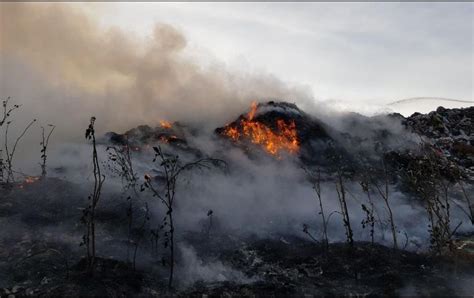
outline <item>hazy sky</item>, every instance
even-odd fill
[[[133,34],[144,36],[151,34],[153,26],[157,21],[173,25],[183,32],[188,40],[187,52],[203,61],[213,57],[234,69],[245,71],[264,71],[275,75],[285,81],[308,85],[317,99],[335,99],[353,102],[385,103],[408,97],[429,96],[473,100],[473,81],[474,61],[473,57],[474,3],[114,3],[103,5],[91,5],[89,11],[99,17],[104,25],[117,25]]]
[[[78,108],[89,108],[78,115],[102,109],[104,114],[113,106],[119,108],[111,116],[130,112],[135,122],[156,118],[158,112],[164,118],[180,119],[198,115],[207,116],[212,106],[217,122],[229,120],[223,116],[247,109],[250,100],[280,99],[298,103],[303,108],[309,104],[369,114],[394,111],[408,115],[414,112],[428,112],[441,105],[448,107],[473,105],[474,65],[474,3],[188,3],[50,3],[0,3],[0,87],[2,95],[16,97],[19,102],[31,101],[37,111],[44,107],[75,103]],[[439,97],[469,101],[460,103],[425,100],[387,107],[388,103],[410,97]]]

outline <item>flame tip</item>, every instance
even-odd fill
[[[164,120],[160,120],[159,123],[160,121],[160,126],[163,128],[168,129],[172,128],[172,123],[168,121]]]

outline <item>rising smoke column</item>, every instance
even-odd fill
[[[99,130],[124,130],[143,123],[156,124],[160,118],[175,121],[197,122],[212,127],[221,125],[245,108],[253,100],[264,98],[289,98],[301,100],[310,98],[305,93],[288,87],[274,77],[267,75],[247,75],[230,73],[217,63],[210,69],[205,69],[186,56],[187,38],[169,24],[156,24],[152,35],[145,39],[139,39],[116,28],[101,27],[97,21],[83,11],[80,4],[1,3],[1,35],[0,48],[2,72],[2,96],[12,96],[25,105],[33,106],[35,117],[59,124],[57,133],[64,136],[76,131],[76,126],[85,122],[93,114],[98,117]]]

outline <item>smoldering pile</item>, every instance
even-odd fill
[[[164,120],[160,121],[160,125],[153,128],[147,125],[142,125],[129,130],[122,134],[111,132],[106,133],[102,140],[103,144],[110,145],[129,146],[134,151],[140,151],[148,149],[159,143],[170,145],[173,149],[183,151],[193,152],[197,155],[201,154],[196,148],[192,148],[188,143],[186,139],[186,133],[188,133],[188,127],[185,126],[178,122],[172,123]]]
[[[249,111],[239,116],[234,121],[214,130],[214,135],[227,141],[223,146],[230,144],[239,148],[250,155],[263,151],[276,158],[296,156],[302,165],[310,167],[318,167],[328,171],[334,171],[339,167],[343,167],[352,172],[363,169],[369,163],[383,161],[401,170],[407,166],[406,158],[418,160],[424,153],[419,143],[430,144],[437,154],[437,161],[447,167],[456,167],[461,175],[470,181],[474,179],[474,132],[471,126],[474,108],[458,109],[445,109],[441,107],[436,111],[425,115],[417,113],[407,118],[397,114],[380,115],[372,117],[368,117],[353,113],[341,117],[345,128],[340,130],[299,109],[294,103],[269,101],[264,103],[253,103]],[[203,155],[199,145],[189,143],[187,139],[195,137],[198,133],[196,129],[178,122],[172,123],[162,120],[159,126],[152,128],[148,126],[139,126],[122,134],[111,132],[105,135],[104,141],[114,145],[129,145],[137,151],[150,147],[154,144],[170,144],[174,149],[192,152],[198,157]],[[392,129],[386,122],[396,122],[404,129],[398,130]]]
[[[438,109],[427,114],[416,113],[403,120],[404,124],[410,129],[419,134],[425,136],[430,139],[442,155],[446,156],[450,160],[463,169],[464,173],[468,176],[470,180],[474,180],[474,126],[473,122],[474,116],[474,107],[455,109],[446,109],[440,106]]]

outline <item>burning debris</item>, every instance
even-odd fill
[[[20,182],[17,183],[18,187],[18,188],[22,189],[26,187],[28,185],[29,185],[33,184],[37,182],[42,178],[39,176],[25,176],[24,180]]]
[[[172,123],[168,121],[164,120],[160,120],[160,124],[162,128],[167,129],[171,129],[172,127]]]
[[[303,112],[293,103],[269,101],[265,103],[253,103],[248,113],[240,115],[238,119],[222,127],[215,130],[217,134],[229,140],[235,145],[241,147],[246,151],[252,153],[251,147],[259,147],[269,155],[280,159],[285,155],[298,157],[304,164],[325,166],[329,169],[349,160],[349,156],[345,150],[330,134],[332,130],[319,120]]]
[[[255,119],[258,107],[255,101],[253,102],[250,110],[246,116],[239,119],[238,123],[234,123],[226,126],[224,129],[223,134],[230,138],[235,142],[238,142],[243,139],[247,139],[251,142],[260,146],[271,155],[279,157],[282,151],[285,151],[292,154],[296,154],[299,150],[299,144],[295,122],[292,120],[287,123],[284,119],[275,119],[276,123],[273,123],[273,129],[265,124]]]
[[[24,183],[29,184],[31,184],[36,182],[41,179],[40,178],[39,176],[26,176],[24,182]]]
[[[154,128],[147,125],[142,125],[132,129],[122,134],[111,132],[107,133],[102,141],[103,142],[114,145],[130,146],[133,151],[151,151],[152,146],[160,143],[169,145],[176,149],[187,151],[193,151],[193,148],[190,147],[185,137],[187,128],[183,125],[177,122],[173,123],[164,120],[160,120],[160,125]]]
[[[473,133],[470,127],[473,108],[447,110],[441,108],[427,115],[415,114],[407,119],[399,115],[365,117],[361,115],[349,115],[342,120],[346,130],[340,131],[301,111],[295,104],[271,101],[264,103],[252,103],[248,112],[239,116],[236,120],[222,127],[215,129],[216,134],[230,141],[233,145],[241,148],[249,154],[255,153],[257,148],[278,160],[286,156],[295,156],[305,165],[317,165],[332,173],[341,166],[352,171],[372,165],[390,156],[390,164],[402,163],[395,156],[414,155],[413,147],[410,152],[401,144],[411,142],[412,146],[416,146],[416,140],[406,140],[406,130],[393,132],[384,127],[385,122],[404,123],[406,127],[434,141],[434,145],[440,153],[440,162],[445,163],[445,157],[458,166],[469,176],[474,175],[472,148]],[[133,151],[149,150],[155,144],[168,144],[174,148],[199,155],[200,149],[188,143],[189,128],[179,123],[161,120],[160,125],[154,128],[145,125],[129,130],[123,134],[111,133],[106,134],[109,143],[116,145],[130,145]]]

